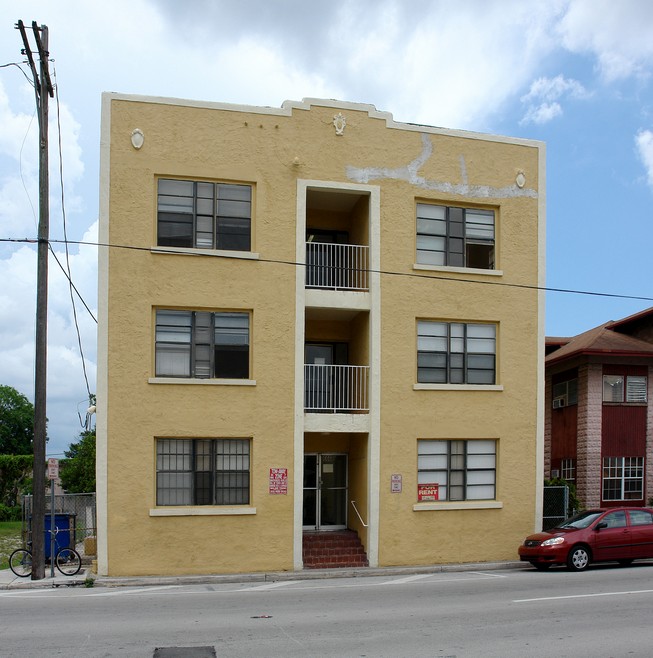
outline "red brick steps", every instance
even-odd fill
[[[305,532],[303,536],[303,564],[305,569],[358,567],[365,567],[369,566],[368,560],[362,544],[356,532],[349,530],[342,531],[320,532]]]

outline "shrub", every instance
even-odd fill
[[[16,506],[11,507],[1,504],[0,504],[0,522],[11,521],[21,521],[21,506]]]

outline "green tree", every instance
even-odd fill
[[[26,455],[33,454],[34,422],[34,406],[25,396],[12,387],[5,385],[0,385],[0,454]]]
[[[0,505],[5,505],[10,508],[18,505],[19,495],[24,493],[31,483],[33,460],[33,455],[0,455]]]
[[[64,453],[66,458],[60,461],[60,478],[63,489],[69,493],[89,493],[95,491],[95,429],[81,432],[80,441],[70,444],[69,449]]]

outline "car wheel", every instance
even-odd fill
[[[633,561],[633,559],[620,559],[622,560],[618,560],[619,565],[623,567],[627,567],[631,565]]]
[[[544,571],[548,570],[551,566],[551,564],[549,563],[531,562],[532,566],[539,571]]]
[[[589,566],[591,559],[590,550],[584,546],[575,546],[570,551],[567,558],[567,566],[569,570],[576,571],[583,571]]]

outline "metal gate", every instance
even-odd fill
[[[543,500],[543,525],[542,529],[546,530],[555,526],[570,516],[572,512],[569,508],[569,487],[563,485],[557,486],[545,486]]]

